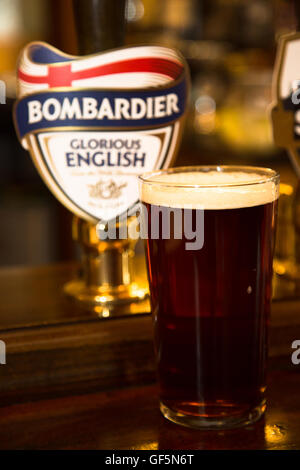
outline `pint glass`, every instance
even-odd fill
[[[189,427],[212,429],[216,428],[223,429],[249,424],[260,418],[265,410],[267,342],[271,295],[272,263],[277,203],[279,192],[279,176],[274,170],[255,167],[218,166],[214,167],[184,167],[149,173],[140,177],[140,194],[144,216],[144,230],[147,240],[147,261],[154,329],[154,342],[157,365],[161,410],[164,416],[170,420]]]

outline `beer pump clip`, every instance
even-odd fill
[[[129,234],[124,238],[99,240],[97,227],[104,227],[111,221],[119,225],[124,217],[129,225],[133,219],[139,202],[138,181],[137,176],[143,173],[169,167],[174,158],[180,141],[188,100],[189,76],[186,63],[180,54],[171,49],[157,46],[139,46],[127,47],[81,56],[71,56],[43,42],[34,42],[26,46],[21,53],[18,70],[18,100],[15,105],[15,125],[21,143],[29,152],[42,178],[52,192],[75,216],[73,223],[73,238],[81,244],[83,276],[67,284],[64,289],[67,295],[83,304],[97,307],[100,316],[108,317],[114,305],[118,305],[114,315],[121,315],[120,304],[138,302],[146,298],[148,293],[146,275],[138,283],[134,278],[133,267],[134,251],[137,239]],[[143,313],[135,309],[129,309],[131,313]]]
[[[300,32],[295,32],[284,35],[280,38],[275,64],[273,79],[272,96],[273,102],[271,108],[271,118],[273,129],[273,135],[274,143],[279,147],[287,149],[291,162],[298,177],[300,180]]]

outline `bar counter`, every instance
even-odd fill
[[[300,449],[300,365],[294,365],[291,360],[293,340],[300,339],[300,302],[295,295],[286,295],[275,282],[275,299],[272,305],[267,401],[268,405],[265,417],[253,425],[235,430],[221,431],[201,431],[184,428],[169,422],[161,416],[158,406],[158,393],[155,378],[151,320],[148,301],[142,302],[117,318],[98,319],[97,313],[85,311],[63,296],[62,285],[74,276],[78,266],[72,264],[29,268],[6,268],[0,270],[1,312],[0,319],[0,340],[5,341],[7,349],[6,365],[0,365],[0,449],[124,449],[147,450],[208,449]],[[286,292],[291,292],[289,285]]]

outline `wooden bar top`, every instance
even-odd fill
[[[133,449],[137,450],[178,449],[300,449],[300,365],[293,365],[291,359],[293,341],[300,338],[300,302],[296,297],[273,300],[270,333],[270,353],[268,379],[268,405],[265,417],[253,425],[235,430],[223,431],[200,431],[184,428],[169,422],[161,416],[158,406],[158,393],[155,378],[152,342],[152,325],[147,302],[139,306],[140,316],[131,311],[119,318],[100,320],[94,313],[85,311],[66,301],[62,293],[62,286],[65,281],[73,277],[77,267],[72,264],[36,268],[13,268],[0,270],[0,292],[2,301],[0,315],[0,340],[5,341],[7,348],[6,364],[0,366],[0,449]]]
[[[91,394],[75,395],[7,407],[1,410],[0,425],[0,449],[83,449],[120,450],[124,449],[147,450],[183,450],[266,449],[275,450],[300,449],[300,404],[299,395],[300,379],[298,371],[273,371],[269,377],[268,410],[265,417],[253,425],[239,429],[222,431],[202,431],[184,428],[169,422],[161,416],[158,407],[157,389],[155,385],[141,386]]]

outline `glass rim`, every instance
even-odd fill
[[[264,167],[244,165],[198,165],[194,166],[182,166],[146,172],[138,176],[138,180],[143,184],[174,188],[192,188],[196,189],[207,188],[215,188],[236,187],[251,186],[261,184],[265,184],[269,182],[279,183],[280,175],[277,171],[270,168]],[[266,178],[260,179],[240,182],[205,184],[197,184],[185,183],[170,181],[160,181],[153,178],[161,175],[194,172],[198,172],[207,173],[211,171],[224,172],[228,172],[232,171],[238,171],[248,173],[259,173]]]

